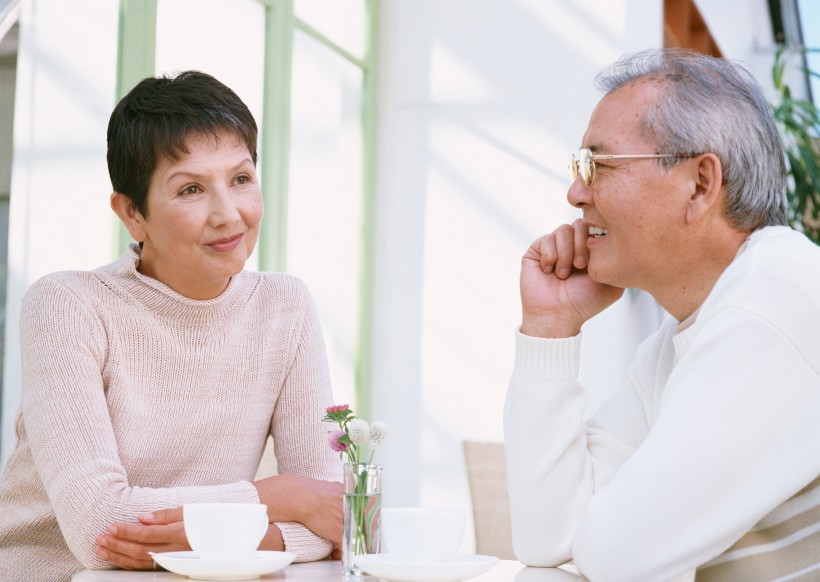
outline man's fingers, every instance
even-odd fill
[[[554,269],[557,277],[563,279],[568,278],[571,273],[575,254],[574,246],[575,232],[571,225],[561,225],[554,233],[557,256]]]
[[[573,267],[580,270],[586,269],[589,263],[589,250],[587,245],[588,231],[583,225],[582,219],[578,219],[572,223],[574,239],[574,250]]]
[[[556,255],[552,234],[548,234],[534,241],[527,250],[522,258],[522,266],[530,262],[537,264],[543,272],[547,274],[551,273]]]
[[[549,274],[553,272],[558,255],[555,242],[555,238],[552,233],[541,238],[537,243],[538,260],[542,270],[545,274]]]
[[[553,232],[538,239],[530,246],[523,258],[524,263],[530,260],[538,263],[543,273],[548,274],[554,273],[560,279],[568,279],[573,269],[584,270],[589,264],[589,252],[587,244],[587,232],[583,225],[582,219],[578,219],[572,224],[565,224],[558,227]]]

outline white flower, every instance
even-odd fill
[[[354,445],[359,446],[366,444],[368,441],[370,433],[370,429],[367,421],[360,419],[353,419],[347,426],[349,439]]]
[[[374,449],[381,445],[387,434],[388,428],[387,422],[382,421],[374,421],[370,427],[369,442],[369,446]]]

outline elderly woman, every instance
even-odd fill
[[[154,565],[147,551],[187,550],[180,507],[187,502],[265,502],[271,524],[260,548],[293,550],[301,561],[325,558],[341,538],[341,487],[338,460],[326,445],[320,419],[331,398],[326,357],[314,304],[303,282],[286,275],[242,270],[257,241],[263,209],[256,169],[257,125],[245,104],[227,86],[201,72],[185,72],[173,78],[148,78],[136,86],[114,109],[108,128],[108,165],[114,191],[110,205],[136,241],[118,261],[91,272],[60,272],[42,278],[29,289],[22,306],[23,402],[17,425],[18,442],[0,483],[0,580],[66,581],[83,568],[149,569]],[[280,475],[253,482],[269,434],[273,436]]]

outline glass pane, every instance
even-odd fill
[[[807,64],[810,71],[820,74],[820,53],[816,49],[820,48],[820,4],[815,0],[799,0],[799,12],[802,29],[804,46],[808,47],[816,50],[811,50],[806,53]],[[812,76],[810,80],[812,101],[820,107],[820,79],[816,76]]]
[[[338,45],[358,58],[363,58],[365,49],[366,9],[365,0],[294,0],[294,12],[297,17]]]
[[[306,281],[316,300],[325,335],[336,402],[353,403],[355,391],[355,355],[358,326],[358,308],[361,241],[362,144],[361,137],[362,71],[299,30],[294,33],[291,106],[292,112],[288,215],[287,271]]]

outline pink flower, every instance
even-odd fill
[[[338,405],[330,406],[326,408],[326,414],[322,421],[339,423],[339,428],[346,428],[343,426],[349,419],[353,418],[353,411],[350,409],[348,404]]]
[[[328,439],[328,443],[330,447],[333,451],[341,453],[347,450],[348,445],[338,439],[342,437],[346,437],[346,432],[341,430],[336,430],[329,433]]]

